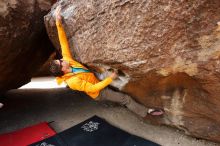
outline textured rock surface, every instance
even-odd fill
[[[49,56],[52,51],[52,46],[47,36],[43,20],[43,16],[47,14],[52,4],[52,0],[30,0],[26,1],[20,0],[1,0],[0,3],[0,53],[0,93],[10,89],[17,88],[26,83],[30,81],[33,73],[37,71],[40,66],[44,63]]]
[[[121,80],[113,84],[121,90],[130,94],[138,101],[147,106],[164,108],[166,114],[162,117],[146,117],[154,122],[160,123],[173,126],[183,130],[188,134],[198,137],[220,142],[220,34],[217,22],[220,21],[220,0],[196,0],[192,1],[182,0],[177,1],[167,0],[101,0],[97,1],[93,0],[69,0],[61,2],[62,6],[63,23],[68,37],[72,52],[77,60],[92,67],[108,67],[120,70]],[[53,18],[48,14],[45,21],[49,35],[54,44],[59,48],[56,31]]]

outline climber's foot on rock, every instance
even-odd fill
[[[1,102],[0,104],[0,108],[2,108],[4,106]]]
[[[164,114],[164,111],[161,109],[155,109],[151,108],[149,109],[148,110],[148,114],[154,116],[159,116]]]

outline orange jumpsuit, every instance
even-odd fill
[[[112,82],[112,78],[108,77],[102,81],[100,81],[96,78],[94,74],[90,72],[81,73],[68,73],[60,77],[57,77],[56,80],[58,84],[61,84],[62,82],[66,82],[69,87],[74,90],[83,91],[87,94],[94,99],[99,95],[100,90],[101,90],[107,86]],[[64,30],[60,21],[58,20],[57,19],[56,24],[60,43],[62,52],[63,60],[69,62],[70,66],[79,68],[88,69],[85,67],[81,64],[73,59],[71,54],[68,42],[65,31]]]

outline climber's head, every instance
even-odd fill
[[[69,63],[67,61],[60,59],[58,60],[52,60],[50,63],[50,71],[53,76],[62,76],[66,73],[67,73],[70,67]]]

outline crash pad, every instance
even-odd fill
[[[57,133],[52,129],[50,128],[47,122],[43,122],[38,124],[24,128],[13,132],[2,134],[0,134],[0,146],[26,146],[35,142],[40,141],[47,138],[55,135]]]
[[[62,132],[57,134],[54,136],[41,141],[33,144],[29,146],[39,146],[43,145],[58,146],[159,146],[159,145],[153,142],[134,135],[130,134],[129,133],[109,124],[107,121],[97,116],[94,116]]]

